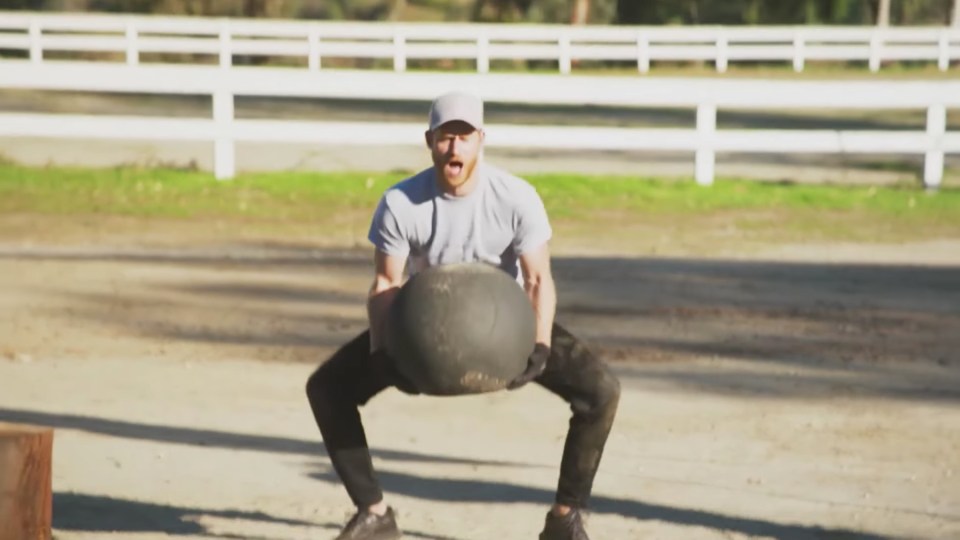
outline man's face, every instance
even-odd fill
[[[432,159],[438,175],[447,186],[454,187],[460,186],[470,178],[476,167],[481,151],[484,136],[482,131],[478,131],[468,123],[460,121],[453,121],[439,126],[436,130],[427,133],[427,143],[431,150]]]

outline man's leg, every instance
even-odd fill
[[[390,385],[379,366],[375,366],[371,358],[369,332],[365,331],[342,347],[310,376],[306,386],[308,399],[334,469],[343,483],[350,498],[357,507],[364,509],[380,502],[383,495],[375,473],[359,411],[359,407]]]
[[[535,381],[569,403],[572,411],[564,448],[555,502],[560,506],[577,510],[587,507],[602,454],[618,408],[620,393],[619,381],[607,365],[594,356],[576,337],[556,323],[552,333],[551,353],[544,371]],[[587,538],[583,535],[569,538]]]

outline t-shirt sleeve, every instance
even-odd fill
[[[405,257],[409,254],[410,248],[409,240],[405,229],[397,218],[390,206],[386,194],[381,199],[374,213],[368,234],[369,241],[379,250],[389,255]]]
[[[552,228],[542,199],[532,186],[524,186],[527,188],[520,191],[516,200],[517,204],[516,213],[517,224],[514,242],[514,248],[517,254],[520,255],[538,248],[550,240],[552,236]]]

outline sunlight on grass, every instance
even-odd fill
[[[633,231],[686,231],[690,234],[750,237],[771,241],[874,239],[886,241],[927,236],[960,236],[960,190],[948,187],[932,195],[915,186],[847,186],[773,183],[719,178],[713,186],[703,188],[692,181],[617,176],[531,175],[526,178],[538,189],[558,230],[574,231],[586,238],[599,234],[629,235]],[[7,215],[49,215],[68,219],[122,216],[135,219],[214,220],[255,226],[267,231],[308,225],[330,231],[345,227],[362,233],[383,190],[404,177],[402,173],[283,173],[245,174],[231,181],[217,181],[208,173],[162,169],[117,168],[107,169],[59,168],[32,168],[0,164],[0,212]]]

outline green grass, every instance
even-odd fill
[[[88,214],[180,218],[236,218],[309,219],[319,210],[342,210],[375,204],[375,189],[383,190],[398,175],[377,177],[353,174],[321,175],[301,173],[276,175],[243,175],[232,181],[217,181],[208,173],[162,169],[121,168],[101,169],[69,168],[29,168],[0,164],[0,211],[80,215]],[[373,178],[373,184],[367,187],[367,178]]]
[[[932,237],[960,237],[960,190],[950,187],[929,195],[917,186],[847,186],[773,183],[721,178],[711,187],[698,186],[691,180],[565,175],[533,175],[525,177],[538,189],[558,230],[571,242],[593,243],[606,241],[632,245],[651,233],[709,247],[720,238],[745,242],[819,241],[830,240],[886,241]],[[33,168],[0,163],[0,216],[29,216],[33,223],[48,221],[85,222],[114,218],[182,224],[219,222],[225,233],[240,229],[280,235],[297,230],[333,235],[346,228],[356,238],[363,235],[371,212],[383,191],[405,174],[325,173],[244,174],[231,181],[217,181],[208,173],[162,169],[118,168],[113,169]]]
[[[915,186],[845,186],[813,184],[772,183],[720,178],[710,187],[702,187],[689,180],[679,181],[637,178],[564,175],[528,177],[555,209],[564,210],[615,208],[643,212],[697,212],[723,210],[778,210],[865,211],[891,215],[907,212],[941,217],[960,208],[960,191],[948,189],[933,196],[926,196]]]
[[[258,217],[303,219],[319,209],[340,210],[369,208],[386,188],[406,175],[402,173],[278,173],[244,174],[231,181],[216,181],[209,173],[168,169],[122,168],[97,169],[79,168],[32,168],[0,163],[0,210],[60,214],[101,213],[105,214],[178,217]],[[960,224],[960,190],[946,189],[930,197],[914,186],[848,186],[772,183],[720,178],[708,189],[689,180],[669,180],[639,177],[544,174],[524,176],[536,186],[552,211],[573,216],[583,211],[610,210],[662,213],[705,212],[721,210],[786,210],[863,211],[893,216],[904,214],[921,215],[934,219],[956,217]]]

